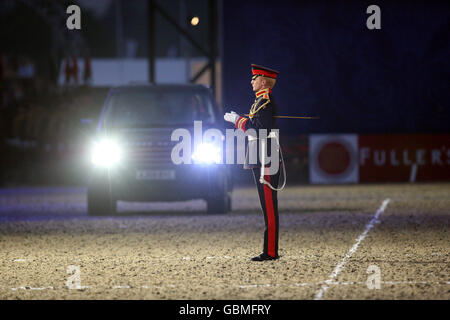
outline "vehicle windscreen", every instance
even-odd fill
[[[176,125],[193,125],[193,121],[199,120],[208,123],[214,123],[214,114],[212,102],[207,94],[201,92],[190,90],[133,90],[113,93],[108,102],[105,117],[105,124],[109,127],[144,127]]]

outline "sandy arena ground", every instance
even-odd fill
[[[450,207],[450,184],[385,184],[387,185],[309,186],[289,187],[279,194],[280,212],[280,260],[261,263],[252,262],[248,259],[261,251],[263,236],[263,219],[254,187],[240,187],[233,191],[233,211],[227,215],[206,215],[204,202],[200,200],[180,203],[119,203],[119,214],[114,217],[88,218],[86,211],[86,190],[82,188],[0,188],[0,299],[446,299],[450,299],[450,240],[449,229]],[[80,288],[75,285],[79,267]]]

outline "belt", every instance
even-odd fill
[[[277,138],[277,136],[275,132],[273,131],[271,131],[267,137],[268,139],[271,138]],[[248,139],[249,141],[253,141],[258,139],[257,137],[252,135],[248,135]]]

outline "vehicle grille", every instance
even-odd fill
[[[156,147],[158,146],[153,147],[141,147],[129,148],[127,151],[127,162],[130,167],[140,168],[152,166],[158,166],[165,167],[173,165],[171,158],[172,146]]]
[[[171,159],[171,155],[172,149],[178,142],[170,140],[172,130],[164,129],[128,129],[122,131],[120,135],[122,136],[126,163],[127,167],[132,168],[161,167],[169,167],[174,166]]]

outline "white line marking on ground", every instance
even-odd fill
[[[338,264],[330,275],[329,279],[324,283],[316,294],[314,300],[321,300],[323,296],[328,289],[330,284],[334,281],[342,270],[344,266],[347,261],[357,249],[360,244],[365,238],[370,230],[377,221],[381,213],[383,213],[387,206],[390,201],[389,197],[383,201],[381,207],[377,211],[371,221],[367,224],[365,229],[363,233],[357,238],[356,242],[353,246],[347,253],[344,257],[342,261]]]
[[[23,259],[15,259],[14,262],[24,262],[27,260]]]
[[[52,290],[55,289],[51,286],[45,287],[36,287],[24,286],[20,286],[22,287],[15,288],[11,288],[11,290],[15,291],[19,289],[26,290],[44,290],[48,289]]]
[[[438,282],[416,281],[381,281],[381,284],[388,285],[420,285],[424,284],[433,285],[449,285],[450,282]],[[366,282],[337,282],[333,281],[326,283],[330,286],[349,285],[358,285],[367,286]],[[273,287],[282,286],[279,284],[269,284],[261,285],[253,284],[251,285],[240,285],[237,287],[244,289],[248,288],[269,287]],[[298,287],[302,287],[319,285],[323,283],[295,283],[294,286]],[[286,284],[286,286],[293,286],[290,284]]]
[[[243,288],[249,288],[266,287],[275,287],[280,285],[278,284],[254,284],[252,285],[241,285],[238,287]]]
[[[238,256],[231,256],[225,255],[223,256],[213,256],[195,257],[195,259],[209,259],[207,260],[214,259],[239,259],[242,257]],[[189,256],[184,256],[186,257],[182,257],[182,260],[191,260],[193,259]],[[166,258],[170,260],[175,259],[175,260],[180,258],[174,257],[169,257],[171,258]],[[161,258],[159,259],[163,259],[165,258]]]
[[[91,288],[91,286],[75,286],[70,288],[66,286],[65,288],[69,289],[70,290],[82,290]]]
[[[128,285],[122,286],[105,287],[101,286],[83,286],[79,288],[72,290],[77,290],[93,288],[110,289],[134,289],[138,288],[149,289],[153,289],[175,288],[178,286],[171,284],[165,286],[145,285],[132,287]],[[285,286],[292,287],[292,286],[299,287],[303,287],[319,285],[322,283],[311,283],[279,284],[260,284],[238,285],[237,287],[244,289],[254,288],[271,287],[281,287]],[[386,285],[425,285],[423,284],[432,285],[450,285],[449,281],[446,282],[442,281],[431,282],[425,281],[381,281],[381,284]],[[9,289],[14,291],[21,290],[57,290],[62,288],[57,288],[56,289],[52,286],[44,287],[40,287],[23,286],[19,287],[15,287],[11,288],[7,287],[0,287],[0,288]],[[341,282],[332,281],[327,283],[329,286],[350,285],[357,285],[366,286],[366,282],[350,282],[352,281],[346,282],[345,281]],[[62,287],[65,289],[68,289],[66,287]]]
[[[301,287],[306,286],[310,286],[314,284],[309,283],[296,283],[295,286]]]
[[[386,285],[403,285],[401,284],[414,285],[426,284],[433,285],[443,285],[450,284],[449,282],[438,282],[418,281],[382,281],[379,283]],[[330,285],[362,285],[366,286],[366,282],[331,282]]]
[[[360,282],[330,282],[329,285],[361,285],[366,283]]]

